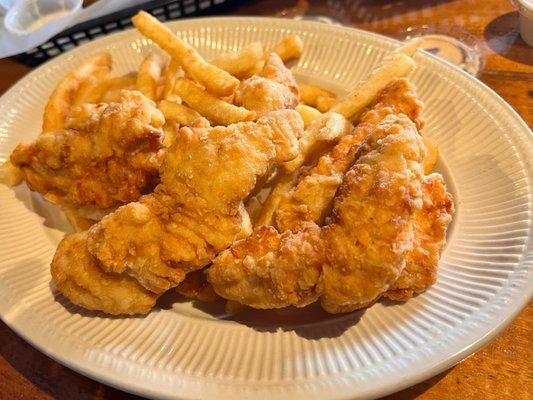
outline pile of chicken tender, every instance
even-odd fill
[[[415,67],[416,45],[403,46],[385,56],[379,66],[342,98],[318,85],[297,82],[289,66],[305,55],[304,43],[296,33],[277,43],[266,44],[255,42],[208,60],[153,16],[141,11],[131,20],[142,36],[131,45],[141,51],[141,40],[150,39],[153,48],[136,71],[122,76],[112,76],[112,56],[106,52],[92,55],[61,79],[44,109],[42,132],[32,143],[20,143],[0,169],[0,180],[9,186],[24,184],[51,202],[61,206],[75,230],[60,242],[51,263],[52,287],[77,306],[116,315],[148,314],[163,293],[173,290],[195,301],[225,301],[228,311],[237,312],[245,308],[268,309],[306,306],[317,301],[329,313],[347,313],[370,305],[382,298],[403,302],[434,285],[454,207],[443,176],[433,170],[439,157],[437,144],[424,134],[423,105],[407,77]]]

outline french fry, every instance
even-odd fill
[[[353,128],[350,122],[340,115],[332,113],[322,115],[311,123],[299,139],[300,152],[298,156],[292,160],[284,163],[283,168],[290,173],[297,170],[316,154],[327,150],[329,144],[337,140],[341,137],[351,132]]]
[[[71,106],[77,106],[90,103],[98,103],[102,96],[106,90],[109,78],[110,69],[100,68],[95,70],[92,76],[81,83],[78,89],[75,93]]]
[[[179,128],[179,124],[173,120],[167,119],[163,127],[164,136],[163,137],[163,145],[167,148],[169,148],[175,140],[175,137],[176,139]]]
[[[384,64],[372,72],[368,79],[361,84],[343,100],[335,105],[331,110],[348,118],[356,118],[364,110],[393,79],[405,76],[412,71],[415,65],[414,61],[409,57],[402,53],[395,53],[390,58],[386,58]]]
[[[6,161],[0,165],[0,183],[9,187],[13,187],[18,185],[22,182],[23,178],[23,172],[19,168],[14,166],[10,161]]]
[[[159,107],[158,107],[163,114],[166,120],[170,119],[182,125],[187,126],[193,126],[202,116],[196,111],[182,104],[180,104],[167,100],[163,100],[159,103]]]
[[[300,37],[296,34],[291,34],[278,43],[267,51],[266,54],[273,53],[271,52],[277,53],[284,62],[286,62],[294,58],[297,58],[301,56],[303,48],[303,43]]]
[[[145,37],[150,39],[168,53],[172,58],[177,60],[187,74],[202,84],[208,91],[220,96],[225,96],[234,92],[239,84],[239,80],[231,75],[227,72],[205,61],[198,53],[195,49],[176,36],[173,32],[148,13],[141,11],[131,19],[134,25]]]
[[[310,106],[303,104],[299,104],[295,109],[300,115],[301,116],[304,123],[304,128],[307,128],[311,123],[313,121],[320,117],[322,114],[320,111]]]
[[[189,107],[198,112],[214,124],[223,125],[228,125],[242,121],[251,121],[255,119],[255,112],[234,105],[226,102],[214,96],[203,89],[190,80],[185,78],[180,78],[176,80],[174,87],[174,93],[178,95]]]
[[[93,225],[98,221],[93,220],[83,217],[81,214],[76,208],[64,206],[63,210],[69,222],[72,226],[75,232],[81,232],[89,229]]]
[[[137,72],[132,72],[122,76],[111,78],[107,81],[106,87],[105,91],[100,99],[101,103],[102,102],[108,103],[117,101],[120,97],[120,92],[123,90],[130,90],[135,88],[137,77]]]
[[[250,217],[250,219],[252,222],[256,220],[263,207],[263,205],[256,194],[253,196],[249,197],[245,204],[245,207],[247,212]],[[258,186],[260,185],[255,185]]]
[[[336,99],[336,95],[332,92],[325,89],[319,86],[315,85],[303,84],[299,84],[300,94],[300,98],[303,103],[310,106],[317,108],[317,103],[320,98],[329,98]]]
[[[155,53],[150,53],[140,65],[136,82],[136,88],[140,91],[147,97],[155,101],[157,98],[157,89],[161,76],[164,61],[162,57]]]
[[[125,90],[134,88],[137,80],[137,72],[130,72],[130,73],[117,77],[109,79],[107,86],[107,90]]]
[[[43,132],[47,132],[62,129],[69,111],[82,84],[93,79],[94,75],[107,74],[111,71],[112,58],[109,53],[101,53],[92,57],[70,72],[59,84],[51,95],[47,104],[46,104],[43,116],[43,124],[42,128]]]
[[[171,99],[173,95],[173,91],[175,80],[179,77],[184,76],[184,72],[180,65],[175,59],[171,59],[167,65],[163,73],[163,79],[162,77],[163,87],[161,97],[161,99],[167,100]]]
[[[281,201],[287,192],[294,186],[297,181],[298,175],[298,171],[296,171],[288,174],[280,172],[278,174],[274,179],[274,187],[263,204],[262,208],[254,214],[252,221],[254,227],[257,227],[265,225],[272,225],[273,217]]]
[[[334,97],[326,97],[320,96],[319,98],[318,96],[316,103],[316,107],[320,112],[324,113],[332,109],[338,102],[338,100]]]
[[[258,42],[253,42],[237,52],[233,53],[229,53],[215,58],[211,60],[212,64],[226,71],[237,78],[242,79],[251,76],[255,71],[256,66],[263,56],[264,52],[262,44]]]

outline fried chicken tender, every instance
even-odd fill
[[[59,291],[75,304],[90,310],[104,310],[111,314],[145,314],[153,307],[158,296],[142,287],[136,280],[126,275],[112,274],[105,273],[100,269],[97,261],[87,250],[86,242],[87,232],[83,232],[67,236],[59,245],[51,265],[51,273],[55,284]]]
[[[319,159],[316,165],[305,173],[300,175],[296,186],[283,197],[279,204],[274,218],[275,224],[280,231],[291,230],[299,230],[308,220],[322,225],[326,217],[331,211],[331,205],[346,172],[354,163],[359,144],[374,130],[377,125],[389,115],[401,113],[407,115],[416,125],[419,130],[423,127],[424,122],[421,116],[422,103],[417,99],[415,88],[404,78],[392,81],[382,92],[373,108],[363,114],[358,124],[351,134],[341,137],[338,144],[326,154]]]
[[[335,200],[330,224],[322,228],[310,221],[297,232],[286,231],[280,234],[273,227],[261,227],[246,239],[237,242],[214,259],[207,278],[218,294],[225,298],[258,308],[277,308],[291,305],[301,307],[319,298],[323,308],[332,313],[347,312],[366,306],[377,300],[399,277],[406,265],[406,255],[413,247],[415,217],[423,206],[425,176],[423,170],[423,161],[426,156],[426,147],[414,124],[407,116],[391,114],[377,125],[358,151],[356,163],[346,174]]]
[[[129,276],[156,296],[182,282],[186,274],[203,267],[234,241],[249,234],[251,230],[251,224],[242,202],[253,189],[258,179],[275,165],[295,157],[298,151],[297,138],[303,130],[303,123],[297,111],[285,110],[272,113],[260,119],[257,123],[249,122],[238,123],[227,127],[180,129],[178,138],[166,153],[161,169],[161,184],[157,186],[153,194],[143,196],[139,201],[122,206],[115,212],[105,217],[88,231],[87,236],[77,247],[85,246],[91,256],[81,262],[97,265],[98,273],[92,273],[100,286],[118,276]],[[68,242],[59,247],[51,269],[57,274],[70,267],[69,263],[77,261],[69,253]],[[126,307],[107,307],[107,303],[101,303],[99,309],[105,312],[126,314],[138,312]],[[80,291],[62,292],[75,303],[88,291],[97,292],[91,288],[82,287]]]
[[[423,206],[413,217],[414,221],[413,226],[414,233],[413,248],[406,256],[406,267],[398,279],[384,295],[391,300],[404,301],[412,297],[415,293],[419,293],[424,291],[436,282],[438,263],[445,244],[447,228],[451,222],[452,215],[454,211],[452,196],[448,193],[442,176],[434,173],[426,177],[423,183]]]
[[[112,207],[138,199],[140,195],[152,189],[159,181],[159,167],[163,149],[162,141],[164,118],[153,102],[139,92],[133,91],[122,91],[119,101],[115,103],[86,104],[72,109],[64,130],[43,133],[31,144],[19,144],[12,153],[10,159],[13,165],[21,169],[25,180],[31,189],[40,193],[50,201],[64,205],[77,207],[84,206],[94,206],[101,209]]]
[[[317,300],[320,291],[319,284],[322,266],[325,261],[325,247],[320,235],[320,228],[310,223],[307,229],[294,233],[287,231],[281,234],[273,227],[264,225],[255,230],[252,236],[234,243],[231,248],[221,253],[214,261],[208,272],[208,280],[219,295],[224,298],[259,309],[281,308],[290,305],[302,307]]]
[[[283,62],[276,53],[271,53],[260,73],[242,81],[236,92],[234,101],[236,105],[242,106],[250,110],[255,111],[257,116],[261,117],[272,111],[295,108],[299,102],[299,90],[295,79],[291,71],[284,66]]]

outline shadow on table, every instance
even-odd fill
[[[484,31],[484,36],[489,48],[503,57],[527,65],[533,65],[533,48],[529,47],[522,39],[519,32],[519,16],[518,12],[511,12],[502,15],[491,21],[486,27]]]
[[[96,399],[103,400],[138,400],[142,398],[102,385],[71,370],[58,364],[37,350],[20,338],[2,322],[0,322],[0,366],[4,365],[2,369],[2,379],[5,383],[0,383],[2,390],[1,398],[19,398],[24,399],[48,397],[59,400],[92,400]],[[12,394],[8,390],[10,381],[15,385]],[[20,388],[25,388],[23,394]]]

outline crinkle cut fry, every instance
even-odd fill
[[[80,261],[96,268],[83,270],[91,275],[84,282],[85,287],[76,286],[76,276],[70,276],[74,283],[64,294],[78,305],[87,291],[97,294],[89,306],[105,312],[126,314],[147,311],[132,310],[115,298],[112,308],[106,308],[110,301],[102,302],[98,290],[90,284],[105,285],[117,277],[127,277],[156,297],[163,292],[179,284],[187,273],[203,267],[221,250],[228,247],[232,242],[250,233],[251,226],[242,202],[253,188],[258,177],[270,170],[274,164],[287,161],[297,154],[297,138],[303,129],[303,122],[296,111],[284,110],[267,115],[257,122],[240,123],[226,127],[181,129],[179,138],[166,153],[162,168],[162,181],[153,194],[143,196],[140,200],[122,207],[92,227],[76,244],[88,256]],[[75,252],[70,251],[68,236],[58,248],[52,267],[56,277],[66,274]]]
[[[323,307],[333,313],[351,311],[368,305],[380,297],[397,279],[405,267],[405,255],[413,246],[413,216],[422,207],[423,161],[426,154],[425,145],[414,124],[404,115],[391,115],[379,124],[360,149],[360,158],[345,177],[334,205],[331,225],[321,228],[310,222],[298,233],[287,231],[281,234],[270,227],[262,227],[249,237],[234,244],[215,259],[208,273],[208,279],[219,296],[258,308],[273,308],[289,306],[303,306],[319,298]],[[317,256],[309,256],[314,251]]]

